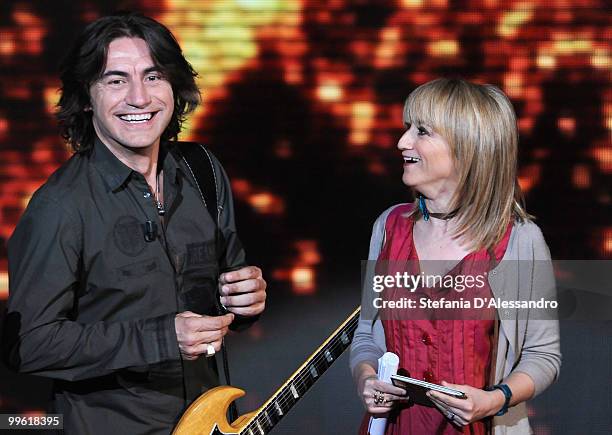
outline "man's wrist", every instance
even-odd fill
[[[175,323],[176,313],[168,313],[156,317],[142,320],[145,325],[143,329],[144,333],[143,338],[143,343],[151,343],[151,345],[145,346],[146,360],[147,364],[152,364],[164,361],[180,359],[180,354],[177,337]]]

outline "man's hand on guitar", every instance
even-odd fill
[[[196,360],[200,355],[211,356],[221,348],[222,339],[228,331],[228,328],[234,319],[234,315],[230,313],[222,316],[214,317],[201,315],[188,311],[177,314],[175,318],[175,328],[180,351],[183,359],[190,360]]]
[[[219,283],[221,296],[220,300],[227,310],[233,313],[245,316],[253,316],[259,314],[264,310],[266,297],[266,282],[263,278],[261,269],[255,266],[249,266],[230,272],[225,273],[220,276]]]

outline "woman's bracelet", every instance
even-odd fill
[[[504,395],[505,401],[502,407],[494,416],[501,416],[507,413],[512,396],[512,392],[508,385],[504,384],[497,384],[492,386],[484,388],[487,391],[492,391],[498,388]]]

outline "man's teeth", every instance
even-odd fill
[[[151,119],[153,115],[152,113],[148,113],[144,114],[131,114],[121,115],[119,116],[122,120],[130,122],[145,122]]]
[[[404,157],[404,161],[407,163],[415,163],[420,161],[420,158],[416,157]]]

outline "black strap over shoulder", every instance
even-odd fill
[[[195,181],[203,202],[217,228],[215,238],[218,246],[220,240],[219,221],[218,186],[217,177],[211,156],[205,146],[198,143],[190,142],[176,142],[177,149]],[[231,385],[231,380],[226,348],[224,338],[222,341],[222,359],[224,372],[227,385]],[[231,402],[228,412],[230,421],[235,421],[238,417],[238,411],[236,403]],[[219,314],[227,312],[222,307],[218,299],[220,295],[217,295],[217,301]]]
[[[204,203],[217,227],[219,223],[218,192],[218,186],[217,177],[210,154],[204,145],[192,142],[176,142],[176,145],[192,176],[195,181]]]

